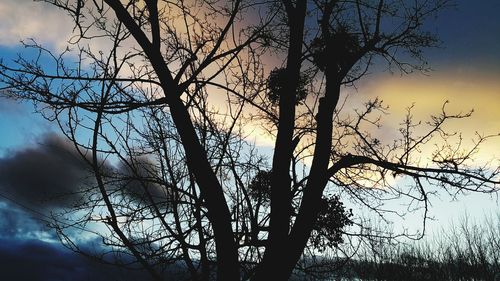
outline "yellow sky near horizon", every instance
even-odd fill
[[[393,140],[400,138],[399,129],[409,106],[413,105],[412,112],[414,122],[422,121],[421,129],[417,129],[417,135],[421,135],[428,127],[424,123],[431,120],[431,116],[440,114],[444,103],[448,101],[445,108],[447,113],[451,115],[473,111],[472,116],[466,118],[449,120],[444,126],[445,131],[451,133],[458,133],[449,140],[451,145],[457,144],[461,135],[462,139],[462,149],[467,150],[472,148],[479,135],[498,135],[489,139],[480,145],[479,149],[469,164],[474,165],[481,165],[491,161],[498,164],[500,157],[500,96],[500,80],[496,78],[495,73],[461,73],[452,70],[446,71],[434,72],[427,76],[420,74],[404,76],[384,74],[377,77],[364,77],[357,89],[349,88],[344,88],[344,95],[349,94],[347,104],[343,109],[342,114],[353,114],[354,107],[360,108],[361,104],[378,96],[388,106],[387,115],[382,115],[381,129],[371,128],[371,132],[385,144],[391,144]],[[257,146],[273,149],[274,138],[265,132],[262,124],[254,123],[245,127],[244,132],[248,134],[247,140],[254,141]],[[433,153],[443,144],[441,139],[437,136],[424,146],[420,152],[413,155],[421,160],[421,164],[429,163]]]
[[[437,73],[436,75],[424,76],[395,77],[383,80],[371,87],[371,91],[370,96],[380,96],[390,107],[390,111],[395,114],[401,115],[405,113],[405,108],[413,103],[415,104],[414,111],[416,116],[420,116],[424,117],[433,113],[439,112],[445,101],[449,101],[446,107],[450,113],[466,112],[473,110],[473,115],[469,118],[461,122],[461,129],[469,129],[485,133],[494,130],[498,134],[500,131],[500,111],[498,107],[500,106],[500,80],[495,77],[482,76],[478,74],[465,76],[465,75],[460,76],[443,73]]]
[[[458,76],[445,73],[439,73],[426,76],[422,75],[404,76],[385,76],[381,78],[370,79],[370,77],[366,77],[367,82],[359,86],[357,90],[345,89],[344,94],[349,93],[348,104],[359,108],[360,104],[376,97],[382,99],[384,104],[389,107],[387,116],[383,118],[388,126],[395,126],[403,120],[408,107],[414,105],[412,112],[416,121],[424,121],[429,120],[431,115],[439,114],[443,105],[447,100],[446,112],[450,114],[466,113],[473,110],[472,117],[459,120],[451,120],[448,125],[449,129],[464,132],[476,132],[487,135],[500,133],[500,80],[493,76],[469,75]],[[343,112],[348,113],[353,110],[351,106],[343,108]]]
[[[429,76],[417,75],[402,77],[390,77],[378,82],[371,81],[366,89],[369,93],[368,96],[379,96],[389,108],[389,115],[384,118],[386,126],[397,128],[405,116],[407,107],[414,105],[412,110],[415,121],[430,121],[430,116],[440,114],[443,104],[448,101],[445,108],[448,114],[466,113],[473,110],[472,116],[462,119],[449,120],[444,127],[448,132],[455,132],[462,135],[466,145],[471,146],[471,140],[476,138],[476,134],[485,135],[500,135],[500,80],[492,73],[477,73],[459,74],[451,72],[445,72],[433,73]],[[500,156],[500,136],[489,140],[482,145],[477,156],[483,160]]]

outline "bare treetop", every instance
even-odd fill
[[[438,186],[448,191],[497,192],[500,168],[491,163],[481,168],[470,162],[484,141],[495,136],[478,135],[474,147],[465,148],[447,143],[453,135],[443,129],[448,120],[467,118],[470,114],[450,114],[444,107],[425,125],[414,119],[410,107],[399,131],[400,136],[391,142],[384,142],[373,135],[383,124],[388,109],[380,99],[367,100],[361,109],[348,108],[339,97],[342,90],[374,71],[395,70],[402,74],[428,69],[422,50],[437,45],[439,39],[424,29],[426,21],[450,5],[450,1],[361,1],[243,1],[184,1],[55,0],[47,1],[71,17],[74,23],[73,36],[65,53],[57,54],[34,41],[25,41],[25,46],[38,51],[38,56],[0,62],[0,82],[2,94],[13,98],[33,101],[41,114],[58,124],[90,171],[93,181],[81,186],[81,195],[69,212],[60,213],[80,227],[95,221],[108,229],[99,234],[110,252],[88,253],[64,233],[68,225],[55,225],[66,245],[77,251],[107,260],[107,255],[129,255],[156,280],[164,280],[169,263],[182,262],[191,280],[267,280],[271,275],[277,280],[286,280],[298,269],[297,262],[310,254],[340,248],[350,226],[362,237],[367,227],[357,211],[366,208],[384,219],[398,211],[385,209],[384,200],[398,198],[421,211],[424,231],[430,197]],[[245,137],[249,124],[257,124],[272,136],[274,144],[272,157],[260,153]],[[421,148],[431,142],[441,143],[429,161],[420,161]],[[349,201],[360,209],[348,209],[341,201]],[[405,185],[393,179],[406,177]]]

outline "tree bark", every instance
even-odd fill
[[[237,247],[233,235],[230,212],[224,194],[223,189],[211,167],[205,151],[202,147],[198,138],[189,114],[181,99],[180,88],[175,84],[171,73],[164,61],[160,49],[149,41],[144,33],[118,0],[104,0],[114,11],[118,18],[128,29],[144,51],[155,71],[159,79],[172,115],[172,119],[181,138],[188,165],[195,176],[208,210],[208,217],[213,226],[216,245],[217,263],[217,280],[239,280],[239,264]]]
[[[276,274],[288,268],[282,262],[283,256],[287,251],[290,220],[291,216],[291,185],[290,168],[294,146],[293,143],[293,137],[295,122],[295,116],[296,94],[300,78],[304,24],[307,1],[298,1],[294,8],[291,1],[283,1],[289,18],[294,20],[289,20],[289,44],[287,58],[286,74],[285,89],[280,95],[279,100],[279,117],[278,130],[273,157],[272,175],[271,182],[271,201],[270,224],[268,240],[265,253],[262,261],[252,279],[253,280],[269,280],[270,276],[275,280],[286,280],[288,277],[284,279],[276,279],[277,276],[284,276],[287,274]]]

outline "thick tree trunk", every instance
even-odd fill
[[[281,274],[278,280],[287,280],[301,256],[303,252],[311,233],[319,212],[320,201],[324,190],[328,182],[329,176],[328,167],[330,163],[331,148],[332,148],[333,117],[334,111],[338,103],[340,93],[341,81],[338,77],[336,70],[331,66],[327,66],[326,73],[326,85],[325,96],[320,99],[318,112],[316,116],[317,126],[317,130],[314,153],[307,183],[304,189],[300,208],[296,219],[288,240],[287,250],[282,260],[284,267],[278,274]]]
[[[289,18],[295,19],[289,22],[290,33],[289,37],[290,39],[287,58],[285,89],[283,93],[281,93],[279,101],[279,116],[278,131],[273,158],[273,163],[271,183],[271,200],[270,229],[265,253],[262,261],[252,279],[253,280],[268,280],[272,277],[273,280],[287,280],[289,274],[276,274],[285,270],[289,267],[280,262],[287,251],[290,220],[291,216],[291,201],[292,197],[291,190],[290,168],[294,146],[293,143],[293,137],[295,122],[295,116],[296,94],[300,78],[302,50],[305,14],[307,1],[298,1],[295,7],[288,1],[284,0]],[[284,279],[279,278],[281,275]]]
[[[202,148],[197,137],[189,115],[180,99],[173,99],[169,103],[173,119],[175,123],[183,144],[187,159],[188,165],[195,176],[201,192],[202,197],[206,199],[206,203],[208,211],[208,217],[213,226],[216,245],[217,261],[217,280],[239,280],[239,265],[236,244],[233,235],[230,212],[224,195],[223,190],[206,157],[206,153]]]
[[[327,82],[327,91],[325,97],[321,98],[318,113],[316,117],[317,121],[317,134],[313,162],[310,170],[309,179],[305,188],[299,212],[291,232],[287,239],[281,255],[263,266],[268,266],[267,277],[272,276],[274,280],[288,280],[296,264],[300,258],[303,252],[311,233],[319,211],[319,202],[329,177],[328,167],[331,153],[332,136],[333,124],[332,123],[333,113],[338,101],[340,90],[340,84],[336,80]],[[266,280],[266,275],[259,275],[259,271],[252,280]]]
[[[233,235],[230,212],[221,186],[209,163],[205,150],[201,146],[189,114],[181,99],[181,90],[175,84],[170,71],[165,63],[158,45],[154,39],[152,44],[145,34],[126,10],[121,2],[117,0],[104,0],[114,10],[117,17],[128,29],[144,51],[155,71],[160,81],[171,112],[173,121],[180,136],[186,155],[188,166],[195,176],[208,210],[208,217],[212,224],[216,243],[217,265],[217,280],[239,280],[239,264],[237,248]],[[160,34],[153,34],[154,37]]]

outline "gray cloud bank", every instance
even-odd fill
[[[55,233],[41,221],[37,219],[36,215],[21,209],[12,204],[0,202],[0,280],[11,281],[105,281],[113,280],[128,281],[145,281],[152,280],[148,273],[138,268],[125,268],[101,263],[71,251],[58,242]],[[164,273],[166,280],[185,280],[184,269],[181,265],[174,264],[169,266]],[[108,249],[101,245],[99,238],[95,238],[79,243],[79,248],[90,252],[99,251],[107,252]],[[111,263],[115,262],[128,264],[132,262],[131,257],[125,255],[120,258],[119,256],[109,256],[106,260]]]
[[[68,207],[73,200],[77,199],[77,193],[82,184],[89,179],[90,174],[88,165],[84,162],[71,145],[60,137],[53,134],[48,134],[42,137],[39,145],[12,152],[0,159],[0,192],[4,195],[19,201],[23,204],[38,208],[45,209],[63,207]]]
[[[0,269],[0,280],[71,281],[90,280],[94,281],[109,280],[150,280],[146,273],[138,269],[130,270],[98,263],[73,252],[67,249],[57,242],[57,235],[42,221],[49,212],[72,206],[73,202],[85,199],[86,193],[81,193],[81,188],[93,183],[90,167],[81,157],[70,143],[60,136],[53,134],[47,134],[40,137],[37,145],[27,146],[21,149],[8,152],[0,161]],[[145,160],[138,159],[139,169],[135,172],[121,164],[116,167],[108,166],[110,172],[124,178],[123,183],[113,187],[121,189],[132,198],[143,198],[143,187],[137,182],[136,177],[147,176],[148,172],[144,171],[144,167],[152,165]],[[99,241],[90,241],[80,240],[78,247],[91,251],[108,251]],[[167,277],[174,276],[171,280],[178,280],[180,270],[177,265],[172,265],[165,273]],[[164,193],[160,193],[161,186],[149,184],[153,197],[164,198]],[[77,237],[84,235],[75,230],[70,236]],[[9,201],[5,197],[11,198],[15,203]],[[128,264],[130,257],[124,257]]]
[[[125,281],[140,280],[151,280],[145,272],[140,270],[129,270],[99,263],[77,254],[67,249],[56,243],[49,243],[38,240],[0,239],[0,260],[1,268],[0,279],[8,281],[86,281],[90,280],[95,281],[121,280]]]
[[[77,152],[72,143],[55,134],[47,134],[41,137],[38,145],[28,147],[8,153],[4,158],[0,158],[0,194],[7,196],[25,205],[41,210],[50,210],[67,207],[71,207],[73,203],[88,196],[84,190],[94,183],[93,173],[90,167]],[[154,200],[165,201],[167,197],[165,187],[151,182],[156,173],[154,166],[146,157],[132,160],[126,160],[135,165],[135,170],[120,162],[116,167],[106,164],[105,168],[115,179],[115,184],[109,188],[120,189],[131,198],[146,199],[145,190],[146,186]],[[140,183],[139,178],[144,178],[144,185]]]

